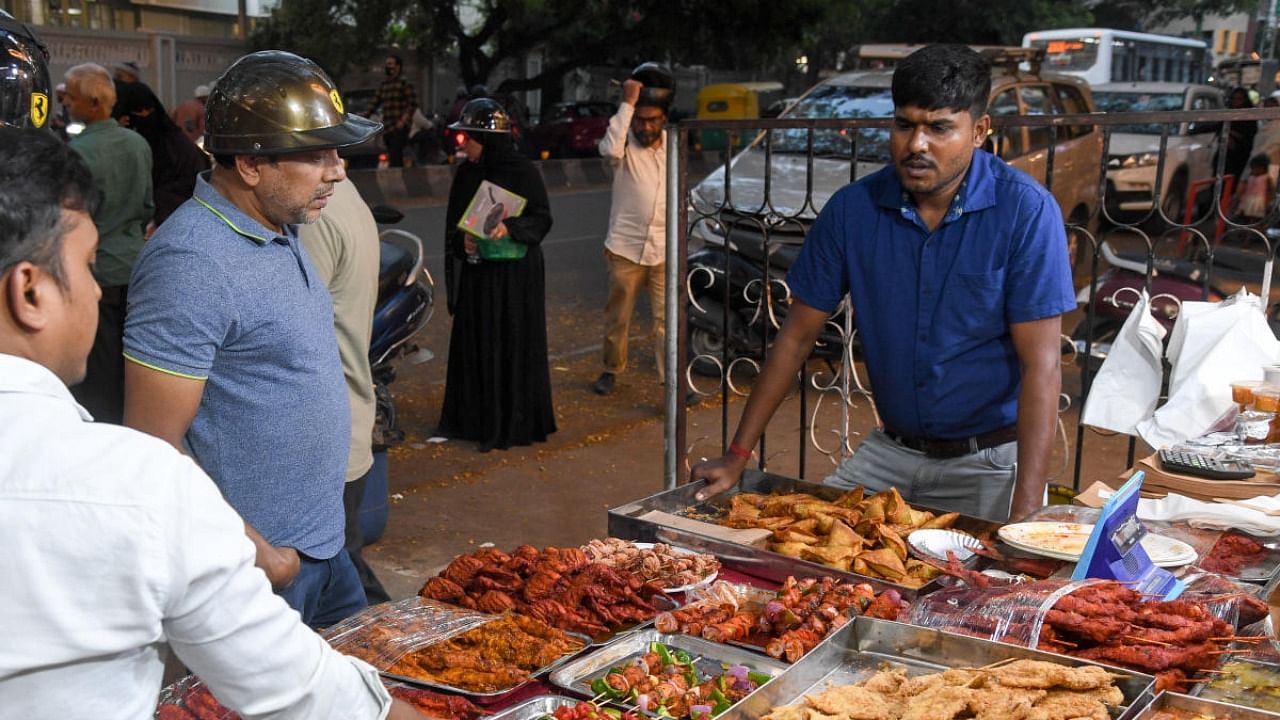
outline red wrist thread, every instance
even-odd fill
[[[748,460],[753,456],[751,451],[740,446],[735,443],[731,443],[728,447],[728,452],[733,455],[744,460]]]

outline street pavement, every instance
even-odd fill
[[[438,205],[408,208],[401,227],[423,236],[440,301],[420,343],[425,352],[399,361],[399,377],[392,387],[406,441],[390,452],[390,513],[384,538],[364,551],[394,599],[411,595],[456,555],[489,543],[506,551],[524,542],[537,547],[575,545],[606,534],[607,509],[663,489],[662,389],[657,381],[646,304],[642,298],[632,337],[631,365],[614,394],[603,398],[591,393],[590,385],[599,373],[606,282],[601,243],[607,226],[609,195],[607,188],[552,195],[554,226],[543,246],[546,257],[549,349],[558,431],[544,444],[480,454],[472,442],[431,443],[443,395],[450,321],[444,307],[442,264],[443,208]],[[798,397],[786,400],[769,427],[767,450],[768,469],[787,475],[802,475],[799,465],[802,419]],[[693,458],[719,455],[722,418],[734,428],[743,403],[736,397],[723,409],[718,395],[690,409],[689,444]],[[1126,439],[1089,434],[1084,481],[1115,478],[1125,467]],[[830,429],[838,426],[837,403],[826,397],[818,408],[814,441],[834,452],[836,440]],[[805,455],[804,477],[818,481],[832,470],[832,460],[810,446]],[[875,425],[870,403],[858,396],[851,407],[850,429],[863,433]],[[1076,407],[1069,408],[1064,416],[1069,431],[1059,440],[1055,461],[1074,456]],[[1064,368],[1064,392],[1078,396],[1080,373],[1073,366]],[[1055,466],[1055,481],[1071,485],[1071,474],[1060,464]],[[1066,319],[1065,328],[1074,327],[1074,318]]]

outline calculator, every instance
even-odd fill
[[[1163,469],[1172,472],[1219,480],[1238,480],[1252,477],[1256,474],[1250,464],[1238,461],[1215,459],[1205,455],[1181,450],[1162,449],[1158,452]]]

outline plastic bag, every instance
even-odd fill
[[[1206,433],[1237,408],[1231,397],[1230,383],[1237,380],[1262,379],[1264,365],[1275,364],[1280,357],[1280,343],[1270,329],[1262,312],[1261,299],[1243,289],[1223,302],[1183,302],[1173,331],[1167,353],[1171,366],[1168,401],[1148,419],[1138,423],[1137,430],[1142,439],[1155,448],[1167,447]]]
[[[385,670],[406,655],[416,650],[443,641],[502,617],[482,613],[415,596],[400,601],[375,605],[325,630],[321,635],[339,652],[361,659],[380,670]]]
[[[1070,581],[1061,578],[1028,583],[980,588],[967,586],[940,590],[918,599],[901,621],[913,625],[938,629],[1000,642],[1036,648],[1042,636],[1044,616],[1062,597],[1075,590],[1102,582],[1097,580]]]
[[[1088,425],[1131,435],[1135,434],[1138,422],[1150,417],[1156,407],[1159,398],[1163,374],[1162,360],[1164,352],[1162,343],[1166,333],[1164,328],[1150,313],[1150,298],[1144,289],[1117,336],[1092,385],[1084,406],[1081,422]]]

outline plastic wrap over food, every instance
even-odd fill
[[[239,715],[221,705],[214,697],[205,683],[193,674],[179,680],[161,691],[155,715],[156,720],[241,720]]]
[[[482,613],[415,596],[403,600],[371,606],[323,632],[322,636],[339,652],[359,658],[380,670],[386,670],[404,656],[418,649],[443,641],[487,623],[497,620],[500,616]]]
[[[737,610],[749,603],[765,604],[776,596],[776,592],[759,588],[743,583],[736,583],[720,580],[705,586],[694,588],[687,592],[685,598],[685,607],[704,602],[716,604],[730,604]]]
[[[984,587],[961,586],[940,590],[918,599],[901,621],[914,625],[940,629],[990,640],[1036,648],[1041,638],[1045,614],[1063,597],[1074,591],[1101,581],[1093,580],[1072,581],[1055,579],[1021,584]]]

